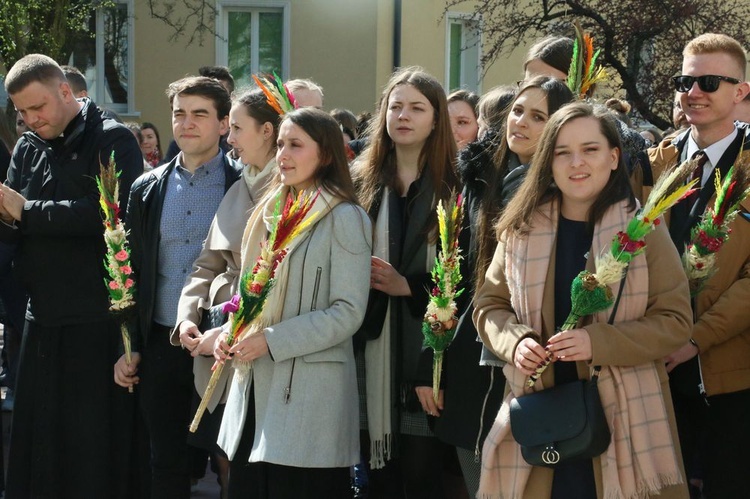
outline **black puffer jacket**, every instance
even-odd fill
[[[89,99],[82,99],[82,111],[70,122],[60,138],[47,141],[32,133],[24,133],[13,153],[6,184],[27,198],[21,220],[14,228],[0,222],[0,240],[17,245],[15,263],[18,275],[29,294],[30,302],[26,318],[45,326],[56,326],[87,323],[105,320],[108,314],[108,296],[104,284],[105,270],[103,264],[105,249],[96,182],[100,163],[106,163],[113,151],[120,172],[120,192],[126,193],[137,176],[142,172],[143,160],[139,145],[133,135],[126,127],[102,116],[101,110]],[[123,205],[127,196],[122,196]]]

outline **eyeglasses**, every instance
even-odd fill
[[[677,92],[686,93],[692,88],[693,84],[697,81],[699,87],[702,91],[710,93],[717,91],[722,80],[734,84],[738,84],[742,82],[737,79],[729,77],[716,75],[706,75],[698,76],[680,75],[672,78]]]

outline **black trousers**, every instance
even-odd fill
[[[369,471],[369,497],[377,499],[452,499],[447,489],[446,474],[460,479],[461,473],[456,454],[455,447],[445,443],[434,437],[399,434],[398,439],[399,457],[386,462],[385,468]],[[364,455],[369,457],[369,437],[362,435]]]
[[[169,341],[169,327],[154,324],[145,346],[141,352],[142,357],[138,373],[140,380],[137,389],[140,393],[142,414],[150,438],[151,484],[151,498],[156,499],[188,499],[190,495],[190,474],[189,451],[187,441],[189,423],[193,417],[190,413],[192,393],[194,389],[192,369],[193,359],[185,349],[171,345]]]
[[[737,392],[708,397],[709,409],[705,412],[704,443],[701,455],[701,462],[703,467],[704,495],[707,499],[728,499],[746,497],[748,493],[747,484],[748,463],[746,459],[750,448],[750,389]]]

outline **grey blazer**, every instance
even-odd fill
[[[264,329],[271,354],[254,361],[251,376],[233,377],[218,441],[231,460],[235,456],[248,410],[254,408],[256,419],[255,435],[249,462],[261,461],[296,467],[346,467],[359,462],[359,432],[357,383],[352,338],[363,320],[369,292],[371,243],[371,224],[365,212],[356,206],[343,202],[319,221],[288,256],[289,274],[281,322]],[[251,383],[254,382],[254,400],[249,400]]]

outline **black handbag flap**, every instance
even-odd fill
[[[587,418],[584,394],[584,381],[578,381],[567,383],[539,392],[516,398],[510,402],[510,414],[511,432],[516,442],[523,446],[531,447],[566,440],[580,434],[585,427]]]

